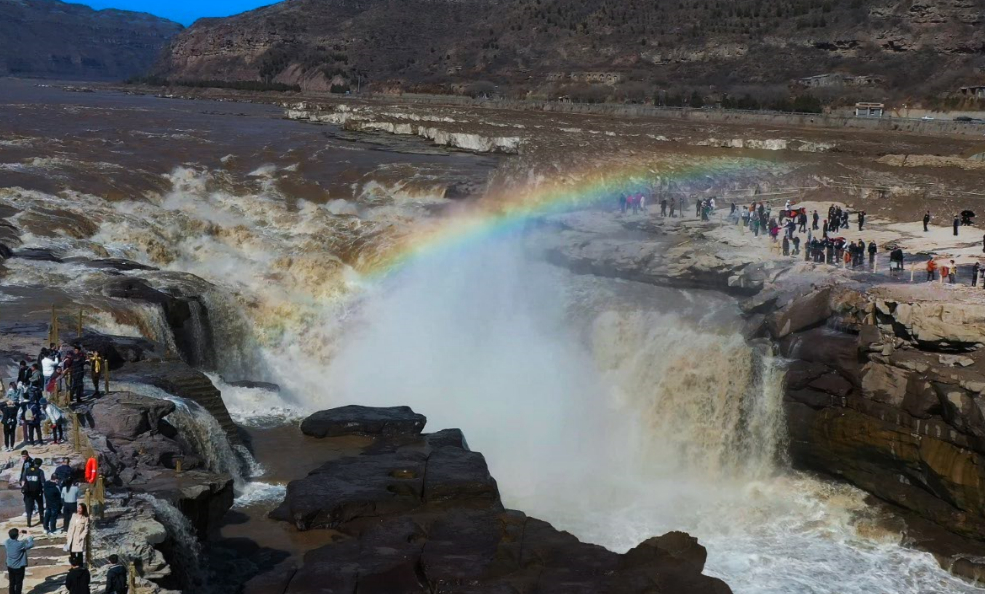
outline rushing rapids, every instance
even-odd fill
[[[429,416],[429,428],[462,427],[473,448],[484,453],[508,503],[549,521],[583,539],[623,552],[652,535],[675,529],[687,530],[709,548],[708,570],[740,593],[980,592],[940,569],[930,555],[902,547],[899,534],[881,528],[880,517],[857,490],[790,471],[785,460],[780,366],[767,345],[749,344],[741,337],[735,303],[721,295],[576,275],[538,259],[536,235],[554,232],[533,223],[431,253],[380,279],[360,273],[421,225],[433,226],[457,215],[433,177],[394,184],[392,170],[379,180],[364,177],[325,201],[300,197],[289,182],[312,164],[299,155],[276,152],[271,161],[237,168],[175,159],[163,173],[142,172],[141,192],[110,202],[91,188],[73,189],[71,171],[81,165],[32,160],[8,164],[7,170],[57,172],[69,189],[10,187],[0,189],[0,200],[21,212],[13,216],[26,246],[48,250],[58,256],[47,260],[8,259],[5,289],[56,284],[91,308],[87,324],[114,334],[146,336],[180,351],[159,307],[109,304],[100,290],[115,273],[76,262],[72,258],[127,258],[159,270],[123,273],[172,292],[200,296],[205,307],[192,316],[198,349],[209,333],[216,353],[192,352],[220,387],[234,417],[242,426],[287,424],[306,412],[343,404],[409,405]],[[174,422],[187,426],[213,468],[238,473],[241,495],[251,503],[283,492],[259,482],[226,440],[216,439],[215,420],[184,404]],[[224,383],[242,378],[279,384],[280,391],[235,387]],[[194,557],[193,539],[178,521],[179,537]],[[59,213],[48,226],[37,223],[37,213]]]

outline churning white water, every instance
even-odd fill
[[[381,405],[408,404],[429,416],[429,428],[462,427],[474,449],[484,452],[508,504],[552,522],[586,540],[623,552],[651,536],[680,528],[697,536],[709,549],[708,572],[726,580],[738,594],[979,592],[941,569],[930,555],[900,547],[900,536],[879,528],[860,491],[791,472],[784,459],[781,365],[766,348],[751,347],[731,329],[723,329],[709,310],[728,306],[715,297],[571,275],[525,258],[515,237],[418,262],[369,299],[347,335],[328,373],[331,393],[342,401]]]

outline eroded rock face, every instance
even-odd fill
[[[207,312],[199,295],[182,295],[170,294],[153,287],[147,280],[129,276],[108,279],[100,290],[105,296],[154,304],[162,309],[166,321],[172,332],[175,344],[185,362],[196,367],[215,368],[215,347]]]
[[[373,444],[348,456],[328,462],[303,479],[290,483],[284,503],[270,516],[294,523],[304,530],[331,528],[345,535],[336,542],[307,553],[301,565],[287,563],[250,581],[243,591],[249,594],[364,593],[416,593],[445,592],[472,593],[652,593],[727,594],[731,591],[722,581],[702,575],[706,552],[696,539],[680,532],[649,539],[623,556],[580,541],[547,523],[503,508],[495,480],[490,476],[482,454],[469,451],[460,430],[446,430],[430,435],[419,435],[420,427],[411,423],[411,432],[376,432]],[[377,424],[382,416],[418,421],[413,411],[348,407],[340,411],[325,411],[319,418],[343,418],[354,427]]]
[[[787,369],[785,398],[791,458],[799,466],[842,477],[882,499],[911,510],[960,535],[981,539],[985,529],[985,375],[978,349],[985,336],[977,327],[985,317],[985,307],[969,304],[945,304],[888,302],[856,291],[830,288],[797,298],[770,315],[769,332],[779,343],[782,355],[794,360]],[[965,354],[943,354],[939,351],[959,351]]]

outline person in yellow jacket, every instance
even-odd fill
[[[93,397],[100,397],[100,380],[104,370],[105,363],[105,359],[101,357],[98,351],[94,350],[90,354],[89,360],[92,380],[94,387],[94,392]]]

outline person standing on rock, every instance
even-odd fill
[[[105,363],[105,359],[101,357],[99,351],[95,350],[90,354],[89,360],[91,377],[94,387],[93,399],[101,396],[100,391],[100,381]]]
[[[960,219],[958,215],[955,215],[953,221],[953,235],[958,237],[959,233]]]
[[[43,446],[44,442],[41,428],[42,422],[45,417],[40,401],[31,401],[24,413],[24,419],[27,425],[28,431],[29,442],[32,447],[38,445]]]
[[[16,381],[20,384],[27,385],[29,381],[30,371],[25,360],[21,360],[19,363],[17,380]]]
[[[38,401],[42,396],[42,392],[44,388],[44,378],[40,366],[36,363],[31,365],[28,395],[28,399],[34,402]]]
[[[927,275],[927,281],[931,282],[935,280],[935,272],[937,269],[937,264],[932,258],[928,260],[926,267]]]
[[[666,197],[662,198],[660,203],[661,207],[661,216],[666,218],[667,214],[667,209],[668,203]]]
[[[84,353],[79,345],[75,345],[73,349],[68,367],[71,373],[71,391],[70,400],[74,400],[81,404],[84,394],[85,367],[88,363]]]
[[[973,266],[972,273],[972,277],[971,286],[976,287],[981,268],[980,263],[976,261]]]
[[[43,461],[39,458],[31,461],[31,464],[24,473],[22,491],[25,507],[27,528],[31,528],[33,514],[36,508],[43,523],[44,513],[43,488],[45,480],[45,475],[41,467]]]
[[[864,211],[859,211],[857,214],[858,230],[861,231],[863,230],[864,222],[865,222],[866,212]]]
[[[64,434],[64,428],[67,420],[62,409],[51,402],[48,402],[44,411],[51,424],[51,432],[54,444],[58,444],[65,441]]]
[[[111,554],[108,558],[112,565],[107,572],[106,577],[106,588],[103,594],[128,594],[129,589],[127,569],[119,562],[119,556],[115,554]]]
[[[72,480],[63,483],[61,489],[61,496],[63,503],[63,526],[62,531],[68,531],[72,519],[78,506],[79,488]]]
[[[9,584],[9,594],[23,594],[23,583],[28,562],[28,552],[34,545],[33,537],[29,536],[26,530],[22,532],[15,528],[11,528],[8,533],[8,539],[3,543],[6,550],[6,562]],[[23,540],[19,540],[20,533],[27,537]]]
[[[40,362],[43,378],[44,389],[46,390],[52,377],[55,372],[57,365],[57,361],[54,352],[46,350]]]
[[[22,396],[22,391],[16,383],[16,380],[12,380],[6,392],[6,398],[10,401],[15,405],[19,402]]]
[[[14,448],[16,439],[17,417],[18,407],[14,405],[11,401],[7,400],[3,402],[0,412],[3,427],[4,441],[4,449],[8,452],[12,452]]]
[[[67,541],[64,549],[69,553],[70,560],[77,560],[81,565],[85,549],[85,543],[90,527],[90,520],[88,507],[83,503],[77,503],[76,512],[71,519],[66,537]]]
[[[931,219],[931,215],[930,215],[929,211],[924,215],[923,220],[923,228],[924,232],[928,232],[929,231],[928,226]]]
[[[65,582],[65,586],[69,594],[91,594],[90,585],[91,579],[91,575],[88,569],[82,566],[82,561],[77,558],[70,558],[71,568],[66,576]]]
[[[61,492],[58,483],[54,477],[50,477],[44,484],[43,490],[45,503],[45,508],[42,520],[42,525],[46,534],[51,535],[57,531],[57,521],[62,508]]]
[[[24,483],[24,478],[27,471],[33,463],[33,458],[31,458],[29,452],[26,450],[21,450],[21,469],[19,481],[19,486],[23,487]]]
[[[823,225],[822,234],[824,238],[827,238],[829,229],[827,220],[828,219],[824,220]]]
[[[877,253],[878,247],[874,241],[870,241],[868,245],[869,262],[870,266],[874,271],[875,258]]]
[[[948,280],[950,284],[955,284],[956,271],[957,267],[954,260],[950,260],[950,265],[948,269]]]
[[[819,230],[819,216],[818,212],[814,209],[812,216],[812,230]]]
[[[70,464],[70,458],[66,457],[61,460],[61,464],[53,471],[52,476],[59,481],[60,484],[63,488],[73,481],[74,472]]]

